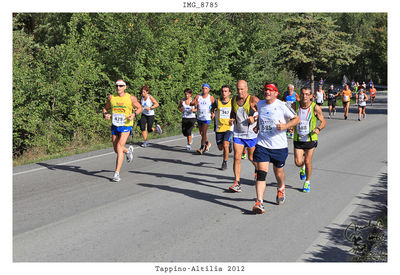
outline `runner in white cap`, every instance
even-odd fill
[[[107,120],[112,120],[111,132],[112,134],[112,140],[115,153],[117,153],[116,168],[112,180],[116,182],[120,181],[120,170],[122,166],[124,154],[126,154],[128,163],[133,160],[133,146],[125,147],[126,142],[132,129],[134,119],[138,114],[142,112],[142,108],[136,97],[125,92],[126,88],[126,83],[120,79],[115,83],[117,92],[108,96],[107,102],[103,110],[103,117]],[[111,114],[107,113],[111,108]],[[133,112],[135,108],[137,112]]]

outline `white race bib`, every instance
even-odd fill
[[[304,136],[308,135],[310,131],[309,130],[309,122],[307,121],[300,121],[300,122],[297,126],[297,131],[299,135],[300,136]]]
[[[230,114],[231,108],[226,108],[226,107],[224,108],[220,108],[219,118],[222,119],[230,119]]]
[[[118,127],[120,126],[124,126],[125,124],[125,114],[117,113],[113,113],[112,116],[112,123],[113,125]]]
[[[260,128],[261,132],[262,132],[266,133],[272,131],[275,126],[276,128],[276,126],[273,120],[268,118],[264,120],[261,120],[261,130]]]
[[[344,95],[344,101],[349,101],[349,96],[348,95]]]

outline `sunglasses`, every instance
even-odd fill
[[[124,85],[116,85],[116,87],[121,87],[119,88],[126,86]]]

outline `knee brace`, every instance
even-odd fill
[[[265,181],[266,179],[267,173],[266,171],[258,170],[257,171],[257,181]]]

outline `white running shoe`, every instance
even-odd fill
[[[133,159],[133,149],[134,149],[132,145],[130,145],[128,149],[128,152],[126,154],[127,162],[130,163]]]
[[[186,150],[189,151],[191,150],[191,145],[186,145]]]
[[[112,180],[114,182],[119,182],[120,181],[120,177],[119,172],[115,172],[113,177]]]
[[[144,141],[141,145],[141,147],[146,148],[144,147],[148,147],[148,141]]]
[[[159,124],[158,125],[157,123],[156,128],[157,133],[161,135],[162,134],[162,130]]]

